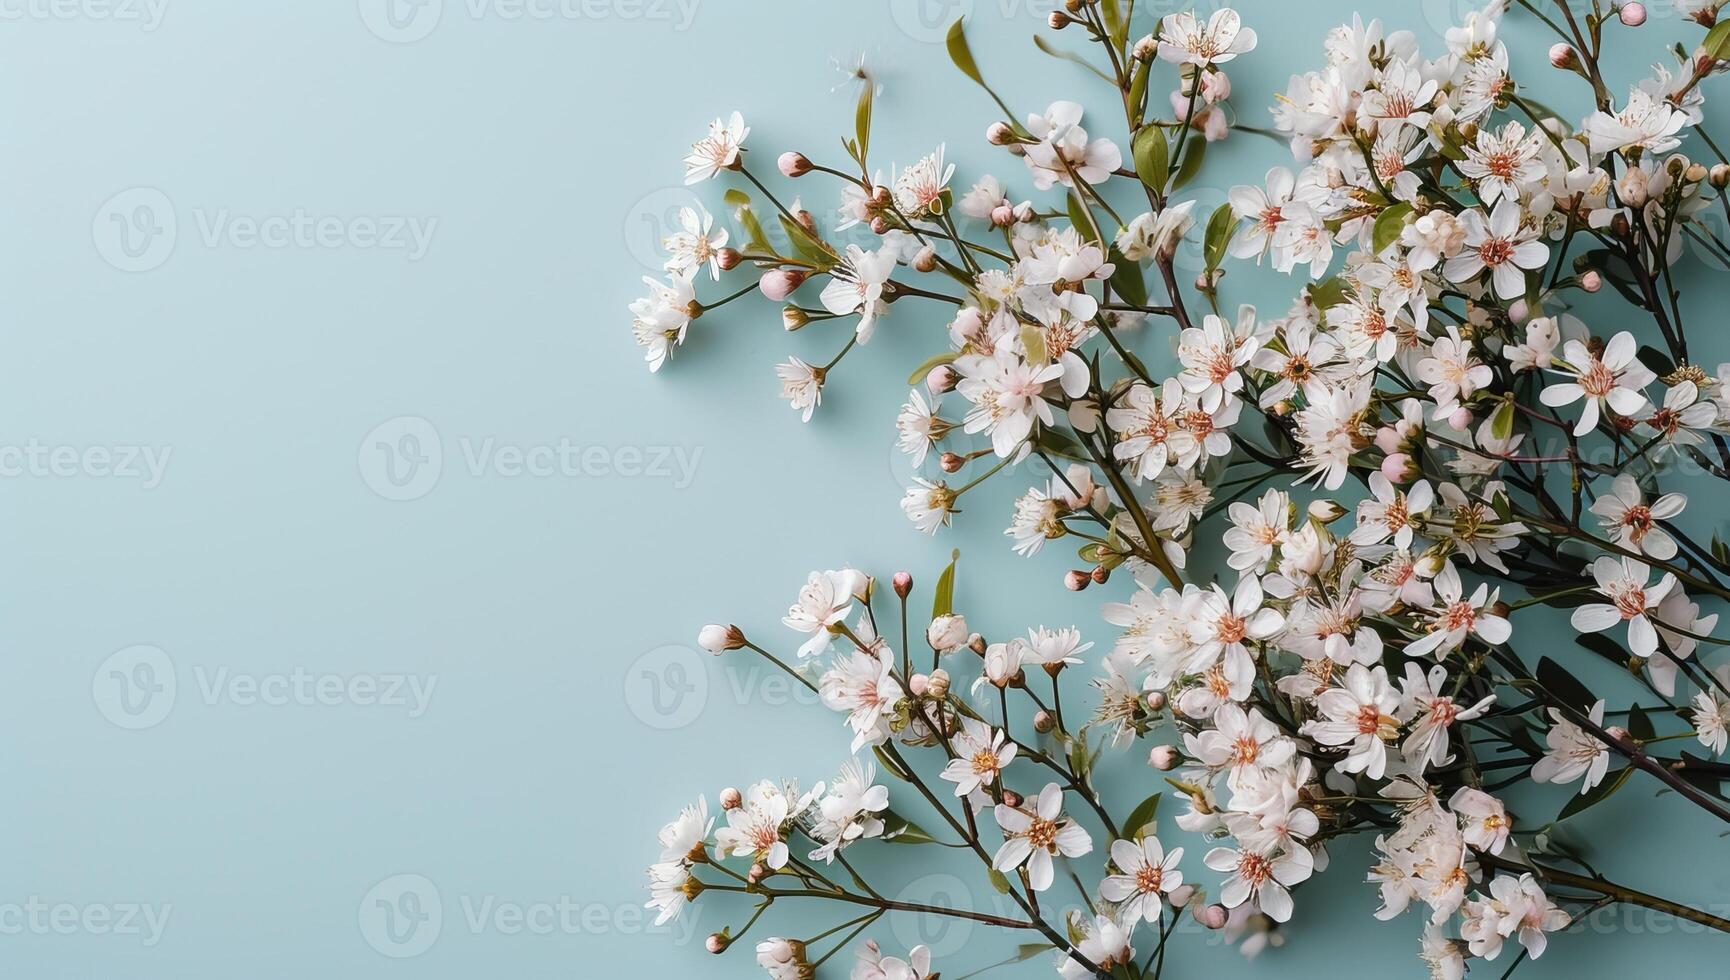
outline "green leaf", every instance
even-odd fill
[[[1068,197],[1068,216],[1077,233],[1103,247],[1106,244],[1093,234],[1097,223],[1079,192],[1071,192]]]
[[[774,255],[780,254],[769,242],[762,226],[752,209],[750,196],[737,189],[729,189],[723,196],[724,202],[732,208],[737,219],[746,231],[748,242],[752,250]]]
[[[1643,709],[1637,705],[1631,708],[1629,715],[1628,730],[1633,738],[1642,742],[1649,741],[1655,737],[1655,729],[1649,717]]]
[[[1703,52],[1710,57],[1720,60],[1730,58],[1730,19],[1718,23],[1709,31],[1701,45]]]
[[[1115,245],[1109,249],[1109,259],[1114,265],[1114,270],[1109,282],[1113,290],[1130,305],[1145,306],[1148,298],[1146,283],[1139,263],[1132,262],[1125,258]]]
[[[1145,103],[1147,95],[1151,62],[1138,61],[1134,67],[1128,99],[1128,104],[1135,120],[1138,125],[1145,115]]]
[[[865,162],[868,152],[874,103],[874,85],[869,79],[861,83],[861,90],[856,111],[856,157],[862,168],[865,168]]]
[[[903,844],[920,844],[937,843],[938,841],[917,825],[890,811],[883,814],[885,828],[882,838],[885,842]]]
[[[1401,202],[1383,210],[1374,223],[1372,237],[1372,250],[1374,255],[1380,255],[1399,238],[1404,228],[1406,218],[1414,211],[1410,204]]]
[[[1640,362],[1662,378],[1675,372],[1676,368],[1674,363],[1666,354],[1649,345],[1640,347],[1637,355]]]
[[[946,46],[951,59],[960,70],[979,85],[984,86],[985,82],[978,68],[964,33],[963,21],[959,19],[949,29],[946,40]]]
[[[1085,778],[1089,770],[1091,761],[1086,741],[1084,737],[1073,739],[1070,744],[1069,759],[1072,772],[1076,773],[1078,777]]]
[[[908,385],[916,385],[922,383],[930,372],[939,366],[951,363],[959,356],[958,352],[946,351],[930,358],[921,364],[910,376],[908,380]]]
[[[1535,677],[1545,689],[1564,703],[1583,712],[1587,712],[1598,699],[1593,696],[1588,688],[1559,664],[1545,656],[1539,660]]]
[[[811,263],[818,272],[829,270],[835,263],[835,258],[825,245],[815,238],[799,223],[784,216],[779,216],[780,224],[788,236],[791,244],[800,257]]]
[[[1327,309],[1345,301],[1346,287],[1341,278],[1333,277],[1321,282],[1310,285],[1308,289],[1311,301],[1316,307],[1319,312],[1325,313]]]
[[[994,888],[1001,894],[1009,894],[1011,891],[1011,886],[1006,876],[999,870],[993,868],[989,870],[988,877]]]
[[[1058,59],[1068,61],[1083,67],[1110,84],[1115,85],[1115,80],[1083,57],[1075,52],[1055,48],[1040,35],[1034,35],[1034,41],[1039,50],[1048,55]]]
[[[951,561],[939,577],[934,594],[933,619],[953,613],[954,586],[956,567],[959,557],[959,550],[953,550]]]
[[[1207,144],[1204,140],[1197,138],[1186,142],[1186,151],[1179,167],[1175,181],[1173,185],[1173,190],[1181,189],[1199,172],[1206,154]]]
[[[1515,410],[1511,401],[1503,400],[1493,412],[1490,419],[1492,436],[1499,440],[1506,440],[1512,436],[1515,418]]]
[[[1219,268],[1225,257],[1227,248],[1239,225],[1239,221],[1230,204],[1226,203],[1216,208],[1209,221],[1204,240],[1204,252],[1207,270],[1211,272]]]
[[[1102,0],[1101,8],[1108,38],[1121,55],[1126,50],[1128,31],[1128,22],[1121,5],[1121,0]]]
[[[1132,142],[1132,154],[1138,179],[1157,194],[1163,195],[1170,178],[1170,147],[1163,129],[1156,125],[1148,125],[1137,131]]]
[[[1158,809],[1163,793],[1154,793],[1135,808],[1128,819],[1121,827],[1126,839],[1135,840],[1145,832],[1150,835],[1155,832]]]
[[[1055,428],[1042,426],[1035,438],[1035,446],[1040,452],[1082,462],[1090,462],[1090,457],[1083,446],[1073,437],[1066,432]]]
[[[1612,774],[1590,790],[1574,797],[1563,807],[1557,819],[1564,820],[1581,812],[1601,802],[1611,796],[1625,784],[1634,770],[1632,766],[1623,768]]]
[[[882,768],[895,778],[904,782],[910,781],[909,776],[895,759],[886,752],[883,746],[873,746],[873,752]]]

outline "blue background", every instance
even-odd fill
[[[161,938],[0,927],[0,970],[13,977],[368,977],[759,975],[748,947],[716,960],[701,951],[705,933],[743,920],[744,906],[706,898],[678,929],[650,930],[640,908],[656,828],[692,798],[765,776],[828,779],[847,753],[841,722],[752,661],[696,654],[697,627],[730,619],[785,652],[797,645],[777,620],[810,568],[910,569],[926,591],[953,546],[964,549],[958,604],[987,636],[1072,622],[1107,649],[1099,603],[1129,591],[1127,576],[1078,596],[1061,590],[1065,548],[1019,560],[1001,535],[1015,492],[1045,475],[1028,469],[972,497],[959,527],[932,540],[914,533],[895,504],[909,471],[891,447],[902,376],[942,344],[940,312],[904,304],[845,362],[808,427],[780,402],[770,365],[792,353],[824,360],[841,344],[836,328],[783,334],[773,305],[752,297],[698,322],[669,369],[650,377],[631,342],[626,310],[685,191],[679,157],[714,115],[744,110],[759,168],[790,146],[833,163],[852,122],[852,91],[828,62],[864,52],[883,76],[875,157],[907,163],[945,140],[962,190],[987,167],[1027,193],[1023,167],[982,144],[992,107],[933,43],[966,10],[980,63],[1020,113],[1066,97],[1109,108],[1098,80],[1032,49],[1049,2],[721,2],[587,4],[543,20],[458,0],[392,26],[369,0],[266,5],[169,0],[160,22],[96,17],[102,7],[7,6],[0,33],[5,383],[0,386],[0,443],[169,451],[162,482],[40,470],[0,479],[4,674],[0,679],[0,905],[172,906]],[[1415,916],[1379,925],[1362,843],[1337,849],[1335,870],[1300,890],[1290,943],[1248,966],[1192,928],[1173,941],[1173,975],[1330,976],[1392,961],[1387,976],[1419,976]],[[1730,903],[1730,864],[1719,828],[1641,778],[1578,827],[1612,878],[1722,910]],[[1601,936],[1560,938],[1526,976],[1720,972],[1730,941],[1641,916],[1599,920]],[[1235,107],[1256,126],[1289,73],[1318,65],[1322,35],[1355,5],[1242,0],[1262,47],[1231,66]],[[436,686],[418,718],[404,704],[243,703],[202,690],[222,670],[229,678],[410,676]],[[426,254],[366,246],[354,233],[272,249],[205,227],[293,215],[436,222]],[[1001,902],[966,861],[910,848],[886,856],[879,889],[987,909]],[[950,978],[988,964],[1013,945],[985,931],[898,916],[873,932],[894,953],[925,940]],[[491,444],[599,446],[608,471],[536,477],[470,469],[463,453]],[[1239,134],[1215,150],[1194,195],[1200,215],[1289,155],[1283,145]],[[1619,35],[1618,90],[1672,41],[1701,33],[1655,7],[1647,28]],[[1434,53],[1463,3],[1374,4]],[[406,887],[443,911],[436,932],[381,934],[381,906]],[[1284,309],[1295,283],[1234,268],[1225,299]],[[1542,95],[1552,82],[1538,25],[1517,15],[1507,33]],[[1117,762],[1107,801],[1121,812],[1157,786],[1136,752]],[[807,936],[838,920],[822,907],[773,909],[768,932]],[[571,928],[512,932],[509,911],[565,901]],[[403,502],[378,444],[416,448],[424,461]],[[634,458],[677,450],[697,463],[691,481],[637,472]],[[120,690],[114,674],[176,683],[131,731],[142,693]],[[833,182],[790,187],[828,224]],[[1582,657],[1565,632],[1522,649]],[[1709,532],[1723,513],[1702,497],[1688,517]],[[147,239],[115,237],[144,201]],[[1191,839],[1185,872],[1213,887]],[[1144,351],[1166,350],[1163,325],[1136,340]],[[1543,792],[1536,813],[1553,813],[1566,791]],[[1088,127],[1122,141],[1112,115]],[[1692,257],[1694,287],[1716,288]],[[718,212],[720,186],[697,191]],[[1048,975],[1044,956],[1018,972]]]

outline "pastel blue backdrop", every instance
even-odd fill
[[[987,167],[1026,187],[1020,166],[982,144],[992,105],[950,66],[937,39],[964,12],[981,62],[1019,112],[1062,98],[1109,103],[1097,81],[1032,49],[1049,0],[894,0],[888,3],[686,0],[231,3],[218,0],[17,1],[0,32],[5,382],[0,388],[3,675],[0,679],[0,973],[35,978],[758,976],[749,949],[709,958],[702,936],[743,919],[744,905],[707,899],[678,928],[650,929],[640,906],[656,828],[691,799],[765,776],[827,779],[847,752],[840,721],[755,663],[694,653],[697,627],[730,619],[784,650],[794,644],[777,619],[810,568],[910,569],[926,591],[953,546],[963,550],[958,603],[988,635],[1071,622],[1108,647],[1098,605],[1129,590],[1124,579],[1077,596],[1060,589],[1065,549],[1017,560],[1000,534],[1019,477],[971,499],[959,527],[933,540],[914,533],[895,505],[909,472],[891,448],[899,378],[942,341],[937,312],[899,305],[872,344],[849,357],[809,426],[780,403],[770,365],[791,353],[824,358],[838,345],[834,329],[783,334],[772,305],[753,297],[699,322],[669,369],[650,377],[631,342],[625,308],[682,202],[680,156],[712,116],[742,109],[760,165],[788,146],[834,161],[853,109],[838,62],[863,53],[883,79],[876,158],[907,163],[945,140],[963,187]],[[1335,871],[1302,888],[1289,943],[1249,964],[1195,929],[1173,940],[1172,976],[1420,975],[1413,918],[1378,925],[1357,843],[1338,850]],[[1720,829],[1640,778],[1581,826],[1611,876],[1703,905],[1730,905],[1730,863]],[[1261,48],[1232,66],[1238,112],[1255,125],[1289,73],[1316,65],[1327,27],[1368,5],[1433,49],[1465,4],[1241,1]],[[1560,937],[1527,976],[1721,975],[1730,941],[1643,916],[1597,920],[1597,936]],[[1000,902],[966,862],[908,847],[887,857],[878,888],[913,899],[991,909]],[[946,977],[988,965],[1013,947],[985,930],[896,916],[874,931],[887,948],[931,943]],[[1239,135],[1219,146],[1195,195],[1203,212],[1289,155],[1272,141]],[[1649,27],[1617,36],[1622,82],[1698,29],[1655,8]],[[1234,271],[1227,299],[1284,308],[1292,282]],[[771,932],[808,936],[836,921],[827,908],[791,906],[765,917]],[[1128,757],[1117,765],[1108,803],[1126,809],[1156,784]],[[1507,29],[1528,56],[1550,44],[1528,17]],[[790,187],[828,222],[833,183]],[[1579,657],[1566,632],[1529,650]],[[1724,514],[1703,498],[1693,515],[1708,531]],[[1213,886],[1190,839],[1186,873]],[[1013,973],[1048,975],[1044,956]],[[1105,115],[1088,128],[1122,139]],[[718,211],[720,185],[698,191]]]

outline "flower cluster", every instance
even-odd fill
[[[776,367],[785,399],[810,422],[842,359],[908,302],[941,308],[947,340],[919,369],[895,423],[896,443],[919,470],[900,505],[918,531],[939,534],[974,487],[1032,469],[1004,532],[1020,556],[1069,540],[1082,564],[1063,579],[1071,591],[1132,579],[1102,617],[1118,633],[1097,658],[1095,711],[1065,717],[1061,679],[1094,647],[1073,627],[988,639],[954,609],[954,564],[937,587],[925,670],[877,630],[878,581],[856,570],[814,572],[784,620],[803,644],[784,661],[728,626],[703,631],[711,652],[751,648],[809,685],[870,756],[944,824],[934,836],[892,810],[872,766],[855,760],[812,794],[769,782],[721,794],[727,824],[708,838],[706,802],[668,826],[650,887],[664,917],[709,887],[775,898],[820,891],[867,911],[855,934],[893,908],[848,864],[852,892],[819,869],[869,838],[969,850],[1021,915],[958,914],[1042,937],[1063,976],[1154,977],[1180,914],[1264,948],[1299,911],[1301,885],[1329,868],[1329,841],[1373,834],[1379,918],[1425,913],[1420,956],[1435,976],[1457,978],[1513,941],[1532,959],[1576,916],[1610,903],[1645,905],[1730,931],[1730,921],[1601,878],[1549,833],[1640,775],[1729,823],[1730,669],[1706,665],[1719,615],[1701,606],[1730,598],[1730,546],[1692,537],[1681,478],[1730,482],[1730,367],[1691,361],[1677,270],[1693,256],[1730,261],[1730,246],[1705,218],[1725,205],[1730,170],[1703,129],[1706,84],[1730,66],[1730,21],[1715,27],[1720,1],[1682,0],[1677,9],[1707,33],[1651,52],[1661,61],[1623,97],[1598,68],[1605,45],[1643,39],[1644,7],[1489,2],[1426,51],[1415,34],[1357,18],[1328,32],[1323,64],[1292,78],[1265,131],[1239,125],[1227,70],[1258,41],[1234,10],[1166,15],[1135,38],[1133,3],[1073,0],[1050,23],[1092,47],[1070,53],[1115,87],[1122,125],[1065,98],[1017,118],[1006,106],[985,141],[1020,164],[955,186],[944,148],[886,176],[868,163],[875,84],[863,86],[847,163],[830,167],[788,151],[776,163],[786,180],[822,173],[842,183],[835,229],[871,235],[843,245],[796,203],[784,206],[748,165],[743,120],[717,121],[687,160],[689,180],[741,175],[773,205],[786,245],[773,244],[746,191],[727,191],[738,234],[691,210],[667,243],[669,279],[632,306],[638,342],[659,369],[698,316],[753,290],[781,304],[788,331],[841,320],[840,351],[820,366],[795,357]],[[1096,785],[1098,753],[1146,739],[1154,781],[1186,802],[1175,827],[1207,840],[1201,879],[1155,834],[1157,793],[1123,817]],[[1204,217],[1183,194],[1210,142],[1269,135],[1293,157]],[[1590,91],[1581,114],[1567,119],[1528,97],[1502,28],[1523,11],[1559,37],[1546,62]],[[1550,642],[1528,659],[1516,625],[1566,609],[1579,647],[1624,667],[1616,690],[1595,696]],[[1229,261],[1266,266],[1298,287],[1278,316],[1222,299]],[[1558,814],[1516,813],[1505,791],[1517,782],[1571,786]],[[885,957],[867,942],[854,976],[927,976],[929,956]],[[772,976],[808,976],[807,951],[811,944],[770,939],[758,956]],[[698,302],[694,282],[743,267],[754,281],[714,303]],[[1057,924],[1041,913],[1039,895],[1073,884],[1083,905]],[[992,91],[958,24],[947,48],[964,75]],[[1198,238],[1205,269],[1189,284],[1176,273],[1177,252]],[[816,306],[796,299],[809,280],[822,280]],[[904,619],[912,579],[892,579]]]

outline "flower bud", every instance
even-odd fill
[[[786,269],[777,269],[766,272],[759,281],[759,289],[768,299],[778,302],[786,300],[807,278],[807,274],[801,271]]]
[[[986,136],[987,140],[991,145],[1004,146],[1019,142],[1012,127],[1008,123],[1001,121],[996,121],[989,125]]]
[[[1587,272],[1580,277],[1580,285],[1583,290],[1588,293],[1597,293],[1602,287],[1602,277],[1597,271],[1593,270]]]
[[[1400,485],[1410,482],[1416,478],[1418,471],[1410,455],[1396,452],[1386,456],[1381,464],[1380,473],[1391,483]]]
[[[953,452],[944,452],[939,459],[940,468],[946,473],[953,474],[960,471],[966,465],[966,458]]]
[[[1324,525],[1329,524],[1345,516],[1347,510],[1335,501],[1324,499],[1313,500],[1308,506],[1307,511],[1308,516]]]
[[[1157,53],[1157,42],[1152,34],[1148,34],[1137,40],[1133,49],[1133,55],[1135,59],[1144,62],[1151,61]]]
[[[1565,43],[1556,43],[1549,50],[1549,59],[1552,65],[1559,69],[1572,69],[1578,65],[1578,56],[1574,48]]]
[[[1691,183],[1699,183],[1705,181],[1708,175],[1708,169],[1703,165],[1697,162],[1689,165],[1685,171],[1684,175],[1686,180]]]
[[[949,365],[939,365],[926,375],[926,386],[929,392],[934,395],[940,395],[953,389],[958,382],[959,376]]]
[[[769,876],[770,870],[765,864],[758,862],[752,865],[747,873],[747,878],[749,883],[754,884],[760,883],[763,879]]]
[[[1003,228],[1014,224],[1016,220],[1016,213],[1014,207],[1006,203],[995,206],[989,215],[993,227]]]
[[[1005,788],[1003,791],[1003,798],[1004,804],[1013,808],[1021,806],[1024,800],[1021,794],[1012,790]]]
[[[796,305],[788,305],[782,308],[783,327],[788,332],[794,332],[804,327],[810,322],[810,318],[806,311]]]
[[[892,202],[892,193],[889,187],[881,185],[875,185],[872,190],[870,201],[871,206],[878,208],[886,207]]]
[[[717,932],[708,936],[705,942],[705,947],[708,952],[714,954],[719,954],[725,952],[728,947],[729,943],[728,939],[721,933]]]
[[[928,644],[936,651],[943,653],[953,652],[967,644],[971,635],[964,617],[956,614],[945,614],[934,617],[928,626],[927,637]]]
[[[1152,711],[1157,712],[1163,710],[1166,706],[1168,702],[1168,698],[1165,692],[1157,690],[1148,693],[1145,700],[1148,708]]]
[[[951,678],[946,670],[939,668],[931,672],[928,691],[930,697],[939,699],[943,698],[948,694],[951,684]]]
[[[738,626],[711,624],[703,627],[699,632],[698,641],[699,646],[706,651],[717,655],[725,651],[739,649],[745,645],[745,638]]]
[[[1183,884],[1171,890],[1166,897],[1174,908],[1179,909],[1185,908],[1194,897],[1197,890],[1193,884]]]
[[[1644,170],[1629,167],[1617,183],[1617,197],[1620,203],[1629,208],[1641,208],[1648,202],[1648,178]]]
[[[930,273],[938,267],[938,258],[934,249],[929,246],[925,246],[915,255],[911,264],[914,269],[921,273]]]
[[[981,657],[985,656],[988,646],[982,636],[977,633],[973,633],[969,638],[967,644],[968,648]]]
[[[818,235],[818,230],[816,220],[813,214],[809,210],[801,209],[794,213],[800,226],[809,233],[814,236]]]
[[[1110,570],[1103,565],[1098,565],[1090,572],[1093,583],[1103,585],[1108,581],[1110,576]]]
[[[729,271],[739,266],[743,259],[742,253],[730,247],[723,247],[716,252],[716,264],[722,271]]]
[[[880,215],[872,218],[870,225],[871,231],[875,234],[879,236],[885,235],[891,228],[887,219]]]
[[[911,574],[905,571],[897,571],[892,578],[892,587],[897,596],[902,599],[906,599],[910,593],[913,582]]]
[[[781,173],[788,178],[797,178],[809,173],[813,168],[811,161],[801,153],[794,151],[789,151],[782,154],[778,159],[778,166]]]
[[[742,794],[737,788],[729,787],[722,790],[720,794],[720,802],[723,810],[734,810],[742,806]]]
[[[1041,734],[1049,733],[1055,729],[1056,723],[1052,714],[1048,711],[1042,709],[1035,714],[1033,724],[1036,731]]]
[[[1174,746],[1168,745],[1159,745],[1150,750],[1149,765],[1159,771],[1170,771],[1178,767],[1181,762],[1181,756]]]
[[[1636,2],[1631,2],[1623,5],[1619,10],[1619,18],[1622,24],[1629,27],[1639,27],[1646,21],[1647,13],[1644,3]]]
[[[1471,425],[1473,418],[1471,411],[1465,405],[1458,405],[1448,416],[1448,423],[1453,429],[1464,431]]]
[[[1065,586],[1071,591],[1079,592],[1087,588],[1091,581],[1090,573],[1079,570],[1069,570],[1065,576]]]
[[[1227,100],[1230,96],[1232,89],[1230,79],[1224,71],[1211,71],[1203,74],[1201,81],[1201,93],[1206,102],[1211,104]]]
[[[1036,219],[1037,213],[1030,203],[1025,203],[1017,205],[1014,211],[1014,215],[1017,222],[1022,223],[1031,223]]]
[[[1398,430],[1391,426],[1381,426],[1376,432],[1374,438],[1374,444],[1386,454],[1393,454],[1400,451],[1403,441],[1403,437]]]
[[[928,691],[930,686],[930,679],[928,675],[921,673],[915,673],[909,678],[908,685],[909,691],[916,697],[924,697]]]
[[[1198,908],[1195,913],[1196,920],[1207,929],[1216,930],[1223,928],[1228,920],[1229,914],[1226,908],[1222,905],[1215,903]]]
[[[1730,185],[1730,164],[1721,163],[1711,167],[1708,173],[1708,181],[1714,189],[1722,190]]]
[[[1512,610],[1511,606],[1504,601],[1499,600],[1491,604],[1489,611],[1491,614],[1502,618],[1507,618],[1510,614]]]
[[[1604,730],[1608,736],[1617,741],[1627,741],[1630,736],[1629,730],[1621,726],[1610,726]]]
[[[1072,22],[1072,18],[1066,13],[1062,11],[1053,11],[1048,18],[1048,23],[1051,28],[1055,30],[1060,30],[1066,27]]]

